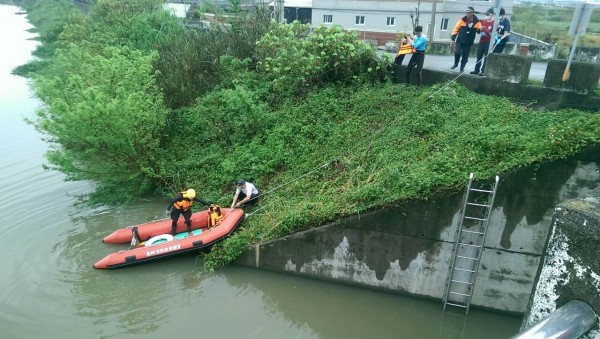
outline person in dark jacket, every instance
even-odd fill
[[[501,8],[499,12],[500,17],[498,23],[497,30],[495,38],[495,43],[493,53],[502,53],[506,45],[509,40],[510,30],[510,21],[506,16],[505,9]]]
[[[208,202],[198,198],[194,189],[189,189],[186,191],[180,192],[170,203],[167,209],[167,212],[171,211],[170,213],[172,221],[171,230],[171,235],[176,235],[176,226],[180,215],[183,215],[187,228],[188,234],[191,235],[192,229],[191,216],[192,214],[191,207],[195,201],[208,206],[214,203]]]
[[[476,34],[480,32],[481,24],[478,18],[474,14],[474,7],[468,6],[464,17],[459,20],[454,28],[452,35],[452,40],[455,45],[455,59],[454,64],[450,69],[455,69],[460,64],[460,72],[462,73],[467,62],[471,47],[474,41]]]

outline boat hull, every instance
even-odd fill
[[[218,226],[208,230],[206,229],[207,221],[207,212],[198,212],[193,215],[197,220],[195,229],[192,236],[188,236],[185,224],[181,225],[178,224],[178,231],[185,231],[177,235],[174,240],[165,242],[150,246],[143,246],[112,253],[95,263],[93,267],[97,269],[108,269],[124,267],[142,264],[153,261],[189,252],[203,250],[220,241],[234,232],[244,218],[244,211],[241,209],[222,209],[225,217]],[[163,221],[154,222],[138,225],[138,232],[143,241],[161,234],[169,233],[171,229],[170,218],[166,229]],[[132,232],[131,228],[125,228],[117,231],[108,236],[113,241],[120,243],[127,243],[131,241],[132,236]],[[198,218],[204,220],[203,224]],[[113,236],[116,232],[118,236]],[[129,233],[128,237],[125,233]]]

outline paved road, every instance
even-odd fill
[[[453,70],[450,69],[454,62],[454,55],[433,55],[427,54],[425,57],[424,68],[434,70],[451,72],[459,74],[459,69],[457,68]],[[532,62],[532,63],[529,75],[529,79],[532,80],[543,81],[548,63],[542,62]],[[468,73],[473,70],[476,62],[476,57],[470,57],[465,69],[465,75],[474,76]],[[410,55],[403,60],[403,65],[407,66]],[[394,53],[384,52],[382,53],[388,53],[393,61]]]

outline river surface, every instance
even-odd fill
[[[33,95],[27,80],[10,74],[13,68],[28,61],[37,44],[24,15],[16,15],[18,7],[0,5],[0,173],[0,246],[2,262],[0,269],[0,338],[187,338],[191,337],[212,338],[506,338],[518,332],[522,317],[498,314],[472,309],[467,317],[442,311],[442,303],[239,267],[230,267],[211,274],[203,273],[201,257],[188,255],[136,267],[109,271],[92,269],[92,264],[109,253],[124,247],[104,245],[99,239],[117,228],[160,218],[168,201],[159,199],[148,200],[126,208],[89,208],[76,206],[77,196],[92,190],[91,183],[65,182],[62,174],[42,169],[48,146],[37,131],[23,120],[35,117],[35,110],[42,105]]]

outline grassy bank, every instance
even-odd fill
[[[224,265],[243,251],[248,243],[273,239],[344,216],[414,198],[427,198],[430,194],[463,185],[468,172],[474,172],[481,176],[490,176],[546,160],[564,157],[588,145],[598,143],[599,115],[567,110],[554,112],[528,111],[502,98],[477,95],[461,87],[450,87],[437,92],[439,87],[417,89],[388,84],[379,86],[348,89],[330,88],[315,93],[294,108],[276,112],[284,115],[280,128],[298,126],[287,135],[293,142],[285,144],[286,135],[279,132],[268,135],[265,147],[255,143],[245,146],[245,152],[252,154],[266,154],[276,158],[282,153],[292,152],[291,158],[299,160],[267,180],[258,180],[264,189],[278,188],[267,195],[262,203],[263,209],[245,223],[243,230],[215,248],[206,261],[208,268]],[[279,147],[272,147],[271,139],[282,141]]]

